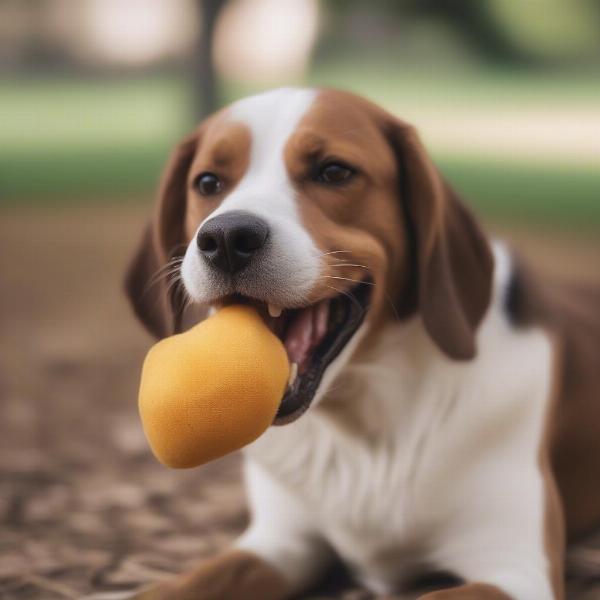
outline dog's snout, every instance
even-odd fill
[[[258,217],[246,211],[230,211],[209,220],[202,226],[197,235],[197,245],[202,256],[213,266],[225,272],[232,274],[241,270],[264,245],[267,239],[269,231],[267,223]]]

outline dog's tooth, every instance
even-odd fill
[[[288,387],[291,387],[294,383],[297,377],[298,371],[298,365],[296,362],[292,362],[290,366],[290,370],[288,382]]]
[[[270,316],[274,318],[278,318],[282,313],[282,308],[276,305],[269,303],[268,304],[268,312]]]

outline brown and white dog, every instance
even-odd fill
[[[423,574],[442,572],[454,575],[460,583],[419,597],[423,600],[542,600],[563,598],[563,556],[566,538],[600,522],[600,290],[563,286],[544,287],[534,282],[501,243],[491,242],[430,161],[413,128],[365,100],[348,93],[307,89],[280,89],[241,100],[210,117],[176,148],[163,180],[156,213],[131,266],[126,285],[137,315],[158,338],[182,328],[184,317],[156,273],[167,264],[175,265],[192,304],[207,308],[229,302],[253,302],[283,340],[298,374],[287,390],[274,426],[243,452],[252,523],[232,550],[178,579],[161,584],[135,597],[156,600],[278,600],[294,596],[313,585],[335,559],[341,559],[365,586],[379,594],[397,593]]]

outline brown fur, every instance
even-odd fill
[[[554,299],[548,299],[549,319],[545,325],[557,333],[561,341],[561,361],[562,367],[558,394],[559,398],[553,421],[552,436],[552,461],[563,503],[568,533],[573,537],[588,530],[600,521],[600,482],[599,473],[600,441],[600,393],[598,384],[600,365],[599,341],[600,337],[600,288],[581,288],[573,286],[565,286],[557,289]]]
[[[512,599],[496,587],[475,583],[457,587],[450,589],[428,593],[417,600],[510,600]]]
[[[125,280],[125,289],[136,314],[149,331],[157,338],[167,337],[179,330],[182,316],[178,301],[169,289],[166,277],[160,277],[162,269],[166,267],[170,260],[182,254],[185,249],[184,223],[186,211],[186,180],[195,155],[200,135],[199,131],[191,134],[180,143],[172,153],[161,181],[154,215],[144,232],[137,251],[129,267]]]
[[[232,191],[243,176],[248,166],[249,161],[251,137],[246,125],[225,121],[226,111],[222,111],[205,124],[202,143],[198,148],[187,175],[185,227],[186,240],[191,239],[199,224],[212,212],[217,208],[225,197]],[[192,185],[195,178],[203,172],[218,173],[223,185],[223,190],[221,194],[205,198],[193,189]]]
[[[284,600],[291,595],[287,585],[280,574],[259,558],[247,552],[235,550],[204,562],[197,568],[181,576],[171,579],[142,591],[131,598],[132,600]]]
[[[419,309],[429,334],[444,352],[454,359],[469,359],[475,355],[474,333],[489,304],[493,267],[491,253],[486,238],[469,212],[435,169],[413,128],[366,101],[345,93],[328,91],[323,92],[287,144],[285,155],[288,170],[299,191],[299,205],[304,222],[313,238],[324,252],[344,250],[343,262],[365,264],[375,281],[371,313],[385,312],[388,316],[403,317]],[[338,187],[323,187],[310,178],[311,164],[331,158],[355,167],[358,173],[349,183]],[[366,275],[359,267],[348,267],[343,271],[334,267],[336,258],[332,258],[325,267],[325,275],[360,280]],[[315,299],[334,295],[337,289],[327,292],[324,287],[346,290],[352,286],[339,280],[330,280],[313,291]]]
[[[562,282],[540,281],[520,262],[517,267],[511,295],[511,311],[520,326],[539,325],[551,332],[556,340],[558,356],[557,365],[557,399],[551,422],[551,461],[561,494],[568,534],[573,537],[584,532],[600,522],[600,483],[598,462],[600,455],[600,389],[598,383],[600,371],[600,285],[582,285]]]

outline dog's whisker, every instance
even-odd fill
[[[365,265],[354,263],[343,263],[339,264],[333,264],[328,266],[333,267],[358,267],[362,268],[367,269],[369,268]]]
[[[159,281],[167,275],[179,269],[183,260],[183,256],[179,256],[171,259],[166,264],[161,267],[151,276],[146,285],[146,287],[152,287]]]
[[[398,321],[400,320],[400,316],[395,304],[390,294],[386,290],[385,295],[386,301],[388,302],[391,307],[395,317]]]
[[[179,325],[187,309],[192,305],[193,301],[183,283],[181,276],[179,276],[170,281],[167,293],[170,298],[174,310],[179,316]]]
[[[172,291],[177,290],[180,286],[184,291],[185,289],[185,285],[184,287],[183,282],[180,275],[177,275],[169,280],[167,284],[167,291],[168,293]]]
[[[321,253],[321,256],[325,256],[340,253],[350,253],[353,251],[347,250],[334,250],[336,251],[332,251]]]
[[[330,279],[343,280],[351,282],[358,284],[361,284],[375,286],[375,282],[363,281],[339,276],[323,275],[320,277]]]
[[[178,278],[178,274],[174,272],[168,272],[164,273],[157,277],[155,277],[153,281],[147,283],[144,289],[144,294],[148,293],[153,286],[157,285],[166,281],[170,281],[174,278]]]
[[[162,273],[158,273],[154,276],[155,280],[159,280],[163,278],[175,275],[180,272],[181,264],[176,264],[178,265],[172,265],[169,269],[163,270],[163,272]]]
[[[165,266],[158,270],[149,278],[148,283],[149,286],[153,285],[159,280],[171,271],[172,266],[170,265],[165,265]]]

